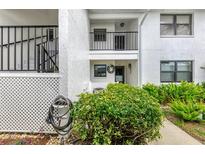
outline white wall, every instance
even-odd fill
[[[98,87],[104,88],[110,83],[115,83],[115,72],[113,73],[108,73],[107,71],[106,77],[94,77],[94,65],[97,64],[106,64],[107,66],[113,64],[111,65],[118,66],[125,66],[125,83],[127,83],[131,85],[137,86],[138,77],[137,72],[137,60],[92,60],[90,63],[90,76],[92,84],[92,88],[100,88]],[[128,66],[130,63],[131,65],[131,71]]]
[[[193,80],[196,82],[201,82],[205,80],[205,71],[199,67],[205,66],[205,59],[204,61],[205,53],[205,10],[190,10],[188,11],[178,10],[177,13],[183,12],[184,13],[193,13],[193,18],[194,32],[193,36],[187,37],[175,37],[171,38],[171,37],[164,38],[160,37],[160,13],[164,13],[168,11],[165,10],[162,11],[158,10],[154,10],[149,13],[142,27],[142,84],[148,82],[152,82],[158,84],[160,83],[160,60],[193,60]],[[174,11],[170,10],[168,12],[174,13]]]
[[[8,9],[0,9],[0,25],[54,25],[52,24],[57,25],[58,23],[58,10],[54,10],[50,9],[46,10],[47,9],[20,9],[16,10]]]
[[[63,9],[59,11],[59,43],[60,51],[59,56],[61,81],[60,82],[60,89],[61,93],[72,100],[76,100],[78,95],[86,90],[86,88],[89,88],[90,79],[89,48],[89,22],[87,12],[86,10],[69,10]]]

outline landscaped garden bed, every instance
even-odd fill
[[[177,126],[179,127],[190,135],[195,138],[203,144],[205,144],[205,122],[199,122],[185,121],[179,118],[173,113],[172,113],[170,108],[166,107],[167,108],[163,108],[164,113],[167,119],[173,123]]]
[[[38,145],[55,144],[59,144],[59,141],[57,135],[41,134],[34,134],[18,133],[1,133],[0,136],[0,145]]]
[[[159,86],[158,86],[151,84],[147,84],[143,86],[144,91],[145,90],[152,96],[158,100],[158,103],[160,103],[163,109],[165,117],[179,127],[202,143],[205,144],[205,87],[203,82],[200,86],[199,84],[184,82],[179,83],[181,84],[176,84],[172,83],[168,84],[163,84]]]
[[[182,82],[179,84],[163,84],[159,86],[151,84],[146,84],[142,88],[130,86],[126,84],[109,84],[107,88],[102,91],[97,92],[93,94],[87,93],[81,94],[79,101],[76,102],[71,111],[71,116],[73,120],[71,135],[68,139],[65,144],[146,144],[158,138],[160,135],[159,131],[162,124],[162,120],[163,114],[169,120],[179,127],[204,144],[205,144],[205,87],[203,83],[202,85],[186,82]],[[35,135],[23,134],[12,134],[0,134],[0,144],[60,144],[57,135],[51,135],[39,134]]]

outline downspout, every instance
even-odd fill
[[[144,15],[142,19],[139,24],[138,33],[139,31],[138,35],[139,33],[139,42],[138,40],[139,46],[138,45],[139,49],[138,52],[139,50],[139,54],[138,61],[139,61],[138,64],[138,84],[141,88],[142,84],[142,57],[141,59],[142,55],[141,51],[142,53],[141,48],[141,39],[142,37],[141,28],[150,10],[147,10]]]

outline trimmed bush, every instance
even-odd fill
[[[202,115],[205,110],[205,105],[203,103],[193,102],[195,101],[186,102],[178,100],[176,100],[171,103],[171,109],[174,114],[180,118],[187,121],[201,121],[202,119]]]
[[[159,131],[160,127],[162,123],[162,112],[158,103],[157,104],[157,100],[150,96],[145,90],[135,87],[130,86],[126,84],[109,84],[107,88],[103,91],[93,94],[81,94],[79,101],[75,105],[72,112],[73,122],[73,133],[78,134],[80,139],[89,144],[145,144],[150,141],[151,141],[160,136]]]

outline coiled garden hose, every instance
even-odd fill
[[[70,110],[72,109],[73,105],[71,101],[71,100],[68,99],[61,95],[60,95],[56,97],[52,103],[49,108],[48,115],[47,119],[46,120],[47,123],[52,125],[54,129],[59,135],[63,136],[67,135],[70,131],[71,129],[72,119],[70,115]]]

